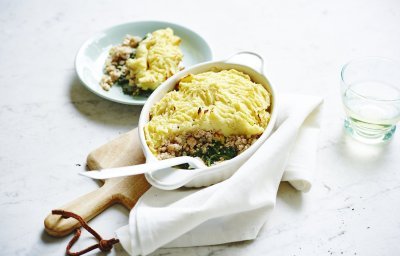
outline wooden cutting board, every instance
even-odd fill
[[[87,222],[115,203],[119,203],[123,205],[128,209],[132,208],[143,193],[149,190],[150,186],[143,174],[133,176],[109,179],[98,189],[80,197],[60,207],[53,208],[56,209],[61,209],[73,212],[79,215]],[[87,158],[87,167],[91,170],[140,164],[145,162],[145,158],[142,152],[137,128],[125,134],[124,134],[102,146],[90,153]],[[46,218],[44,222],[45,229],[49,234],[57,237],[66,235],[70,233],[80,226],[79,222],[72,218],[64,219],[57,215],[53,215],[50,213]]]

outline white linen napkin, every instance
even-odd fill
[[[280,99],[280,107],[275,130],[262,146],[252,155],[250,159],[239,168],[232,177],[227,180],[209,187],[198,189],[181,189],[170,191],[165,191],[152,187],[144,194],[130,213],[129,224],[115,231],[124,249],[131,255],[146,255],[161,247],[186,247],[218,244],[246,240],[255,239],[260,229],[267,220],[274,207],[278,188],[281,181],[287,181],[295,188],[300,191],[306,192],[310,190],[315,168],[318,135],[319,129],[321,98],[311,96],[295,95],[283,95]]]

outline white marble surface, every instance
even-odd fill
[[[103,100],[84,89],[75,75],[73,63],[76,52],[82,42],[93,34],[112,25],[133,20],[153,19],[171,21],[190,27],[204,36],[212,46],[216,58],[221,58],[241,49],[255,50],[266,57],[266,71],[272,82],[283,91],[316,94],[326,98],[316,181],[311,191],[306,194],[298,193],[285,183],[281,185],[275,210],[272,217],[262,230],[257,240],[225,245],[194,248],[160,249],[152,255],[381,255],[399,255],[400,248],[400,131],[390,144],[382,146],[364,146],[345,136],[342,127],[343,114],[339,97],[339,73],[341,65],[352,58],[369,55],[387,56],[400,61],[400,1],[396,0],[329,0],[211,1],[161,1],[22,1],[0,0],[0,132],[0,174],[0,255],[63,255],[65,246],[70,237],[53,239],[43,231],[43,220],[52,209],[96,188],[96,183],[76,175],[85,169],[85,157],[89,151],[136,126],[141,107],[125,106]],[[105,237],[111,237],[115,229],[128,223],[128,211],[121,206],[113,206],[90,223]],[[118,245],[110,255],[126,255]],[[79,245],[82,247],[92,242],[88,237]]]

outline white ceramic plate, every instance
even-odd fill
[[[105,30],[86,41],[80,48],[76,57],[75,64],[76,71],[81,82],[92,92],[106,99],[123,104],[136,105],[143,105],[148,97],[125,95],[119,86],[114,86],[107,92],[100,87],[99,82],[103,74],[103,67],[109,51],[111,47],[121,43],[126,34],[129,34],[143,37],[148,33],[152,32],[158,29],[163,29],[169,27],[173,29],[175,34],[182,39],[180,47],[184,55],[183,60],[183,64],[185,68],[195,64],[211,60],[212,58],[212,53],[210,48],[206,41],[201,36],[189,29],[179,25],[167,22],[157,21],[137,21],[118,25]]]

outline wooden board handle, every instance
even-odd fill
[[[90,220],[110,206],[115,203],[120,203],[128,209],[132,208],[140,197],[151,187],[143,175],[136,175],[127,177],[108,179],[102,187],[78,198],[67,204],[57,209],[67,210],[75,213],[79,215],[86,221]],[[139,138],[137,128],[131,131],[122,135],[91,152],[87,158],[87,165],[90,170],[99,169],[140,164],[145,162],[145,158],[142,152]],[[50,235],[60,237],[68,234],[80,226],[79,222],[71,218],[65,220],[58,215],[49,214],[44,221],[45,229]]]
[[[108,192],[106,184],[104,186],[96,190],[82,196],[59,208],[60,209],[68,211],[73,212],[79,215],[86,221],[88,221],[100,213],[112,204],[113,204],[113,200]],[[56,236],[64,236],[68,234],[80,226],[79,222],[72,218],[64,219],[58,215],[49,214],[46,218],[44,222],[45,228],[47,232],[51,235]]]

